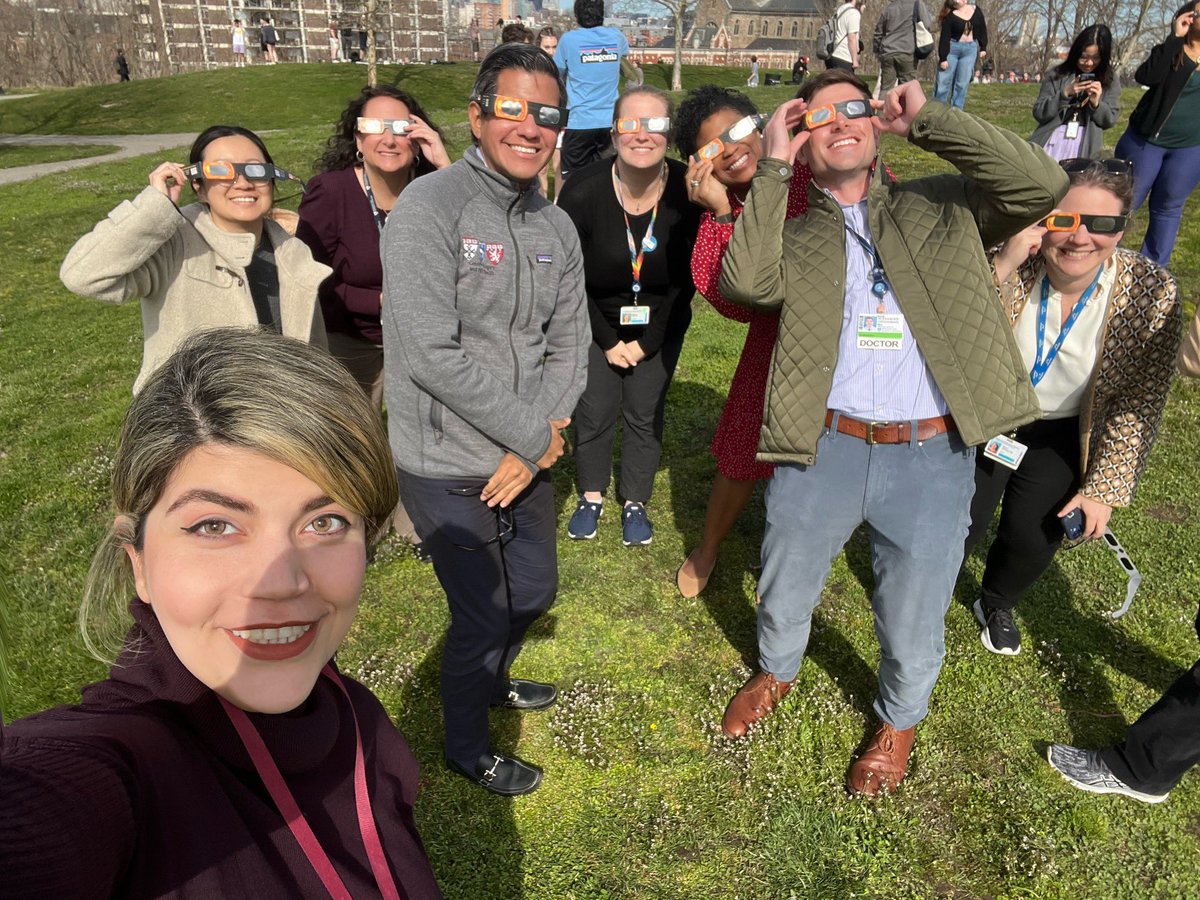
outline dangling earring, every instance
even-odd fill
[[[357,150],[355,155],[357,162],[362,162],[364,158],[361,150]]]

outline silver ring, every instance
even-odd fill
[[[690,184],[692,188],[698,188],[699,186],[699,181],[695,180],[691,180]]]

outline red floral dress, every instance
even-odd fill
[[[718,471],[731,480],[747,481],[771,478],[773,465],[755,461],[760,435],[771,358],[776,338],[779,319],[778,313],[756,311],[731,303],[720,294],[718,287],[723,257],[733,230],[733,224],[718,224],[707,210],[702,216],[691,260],[692,275],[697,289],[721,315],[738,322],[749,323],[746,339],[710,449],[716,458]],[[790,182],[786,214],[789,219],[807,212],[807,188],[812,175],[806,166],[797,166]],[[733,216],[739,217],[743,204],[730,192],[729,199]]]

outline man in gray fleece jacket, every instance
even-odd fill
[[[468,112],[475,143],[459,162],[410,183],[389,216],[381,247],[384,270],[383,336],[389,436],[404,496],[449,601],[451,620],[442,660],[441,687],[448,767],[494,792],[512,796],[536,789],[542,771],[516,757],[492,752],[488,733],[488,706],[544,710],[557,699],[554,686],[509,677],[509,671],[529,626],[551,605],[556,591],[555,501],[547,469],[563,454],[561,433],[585,385],[590,331],[579,242],[571,220],[537,193],[537,175],[547,162],[567,116],[565,91],[553,60],[532,45],[503,44],[492,51],[480,66]]]

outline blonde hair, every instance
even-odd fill
[[[237,328],[208,329],[186,341],[153,375],[133,401],[124,419],[112,473],[114,520],[97,549],[87,579],[79,619],[85,645],[94,656],[106,662],[115,657],[130,621],[125,609],[134,592],[133,574],[124,545],[141,546],[143,521],[159,499],[173,471],[192,450],[209,443],[244,448],[291,467],[321,487],[334,500],[364,517],[368,553],[382,540],[398,496],[395,470],[386,438],[365,394],[344,368],[321,349],[273,333]]]

